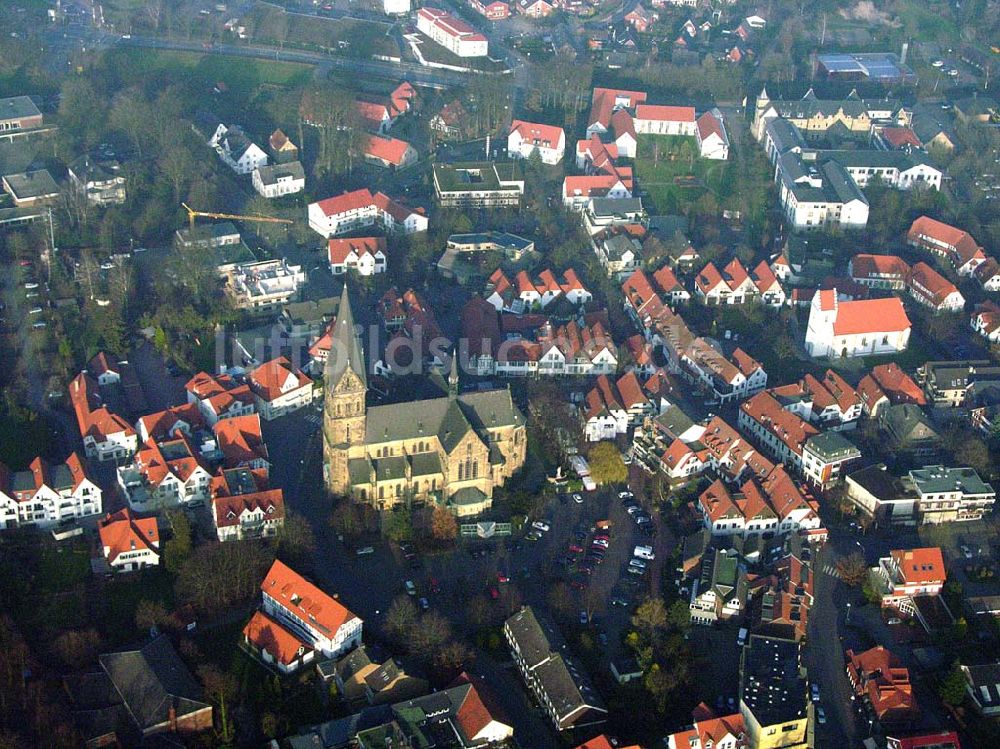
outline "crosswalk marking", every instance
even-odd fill
[[[822,569],[823,572],[828,575],[835,578],[840,578],[840,573],[834,565],[829,564],[825,564]]]
[[[316,425],[319,425],[322,420],[322,416],[319,414],[311,414],[305,417],[306,422]]]

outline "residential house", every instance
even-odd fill
[[[836,160],[825,158],[816,158],[816,152],[807,161],[801,152],[791,151],[777,158],[776,180],[779,194],[779,202],[787,220],[796,231],[820,230],[856,230],[866,227],[869,213],[869,201],[845,168]]]
[[[909,341],[911,325],[901,301],[897,298],[839,301],[836,289],[818,291],[812,299],[805,341],[806,351],[813,357],[838,357],[842,358],[892,353],[905,350]]]
[[[386,168],[403,169],[415,163],[418,159],[418,154],[415,148],[407,142],[399,139],[381,135],[369,135],[364,147],[364,157],[370,163]]]
[[[583,209],[583,225],[591,237],[602,237],[617,233],[624,232],[637,239],[641,239],[645,233],[642,221],[646,218],[640,198],[624,198],[618,199],[602,197],[595,197],[590,199]],[[592,243],[599,240],[592,238]]]
[[[556,8],[555,4],[551,3],[547,0],[517,0],[513,7],[521,14],[531,18],[544,18],[549,16]]]
[[[166,743],[190,741],[198,733],[209,731],[213,726],[213,707],[204,696],[200,687],[165,635],[160,635],[140,648],[98,655],[100,671],[66,679],[66,686],[76,710],[75,715],[78,729],[87,746],[135,743],[157,744],[156,735],[177,734],[176,742],[166,737]]]
[[[268,159],[267,154],[247,137],[239,126],[233,125],[216,133],[213,142],[209,143],[216,151],[222,161],[239,175],[251,174],[254,170],[267,165]]]
[[[768,584],[760,595],[760,624],[765,627],[771,625],[791,627],[796,638],[801,641],[807,633],[810,612],[814,601],[813,587],[814,581],[811,564],[792,552],[784,557],[775,565],[773,574],[769,576]]]
[[[669,265],[665,265],[652,274],[652,278],[663,299],[672,306],[686,303],[690,300],[691,296],[687,289],[682,285]]]
[[[186,383],[187,403],[196,403],[207,425],[213,426],[221,419],[234,418],[255,413],[255,400],[247,384],[239,383],[228,374],[212,375],[205,372],[199,372]]]
[[[222,457],[222,469],[247,468],[266,478],[270,467],[268,451],[262,435],[260,416],[254,413],[220,420],[214,425],[213,430],[218,450]]]
[[[138,446],[138,437],[136,432],[128,422],[105,407],[97,384],[88,374],[80,372],[71,382],[69,388],[70,398],[77,420],[86,456],[100,461],[125,459],[135,453]]]
[[[983,481],[974,469],[966,467],[947,468],[941,465],[931,465],[909,471],[908,478],[914,489],[922,523],[935,523],[957,521],[980,520],[995,503],[996,493],[991,485]]]
[[[505,20],[510,16],[510,5],[502,0],[492,0],[492,2],[485,2],[482,0],[469,0],[470,6],[482,15],[488,20],[493,22]]]
[[[695,135],[698,140],[698,155],[705,159],[712,159],[718,161],[726,161],[729,157],[729,136],[726,132],[726,127],[722,118],[722,113],[717,109],[713,109],[700,116],[695,124]]]
[[[310,228],[327,238],[377,224],[389,231],[404,234],[411,234],[427,230],[428,220],[422,209],[410,210],[380,192],[373,195],[365,188],[309,204],[308,213]]]
[[[879,429],[885,444],[894,454],[905,459],[921,461],[937,457],[942,446],[941,436],[918,406],[910,403],[900,403],[879,410]]]
[[[98,206],[117,205],[123,204],[126,199],[126,179],[117,160],[96,160],[84,154],[68,166],[67,175],[71,184],[89,204]]]
[[[1000,366],[987,359],[979,360],[932,361],[927,362],[918,369],[917,375],[929,402],[936,408],[955,408],[966,405],[970,389],[982,388],[992,383],[1000,383]]]
[[[695,579],[692,584],[689,604],[690,620],[693,624],[708,625],[743,616],[747,598],[747,580],[746,571],[740,563],[738,552],[732,549],[715,549],[714,554],[703,555],[700,577]]]
[[[635,272],[641,266],[641,243],[635,238],[626,233],[612,233],[595,242],[596,254],[609,276],[615,278]]]
[[[703,703],[694,710],[694,723],[687,729],[669,734],[665,742],[667,749],[745,749],[746,727],[742,716],[738,713],[717,717],[712,710]]]
[[[280,628],[285,630],[306,646],[328,658],[335,658],[361,645],[363,621],[339,602],[281,562],[276,559],[261,584],[262,597],[261,612],[270,618]]]
[[[879,721],[887,725],[912,725],[920,716],[908,670],[904,667],[898,657],[884,647],[880,645],[858,654],[849,649],[846,653],[848,679],[857,697],[866,701]]]
[[[562,159],[565,151],[565,133],[561,127],[515,119],[512,123],[507,142],[507,153],[510,158],[528,158],[536,154],[544,164],[554,165],[559,163]]]
[[[632,199],[633,182],[630,170],[620,169],[614,174],[601,174],[574,176],[566,176],[563,181],[563,205],[569,209],[581,211],[589,207],[592,198],[606,198],[612,200]]]
[[[531,607],[525,606],[504,622],[504,634],[514,662],[523,679],[558,731],[601,725],[606,721],[608,712],[596,691],[591,685],[583,669],[572,660],[568,652],[562,651],[554,629],[542,626]]]
[[[211,474],[203,457],[192,443],[192,439],[182,431],[178,430],[165,437],[151,436],[137,453],[131,463],[119,466],[117,470],[118,484],[131,509],[138,512],[155,511],[208,500]]]
[[[757,288],[739,259],[735,258],[720,272],[711,261],[695,277],[695,293],[703,303],[710,306],[735,304],[742,305],[757,295]]]
[[[913,266],[908,285],[910,295],[919,303],[937,312],[946,311],[959,311],[964,307],[965,299],[953,284],[924,262],[918,262]]]
[[[470,119],[466,110],[459,100],[455,99],[445,104],[439,112],[431,117],[429,123],[429,129],[440,138],[448,140],[463,137]],[[544,0],[537,0],[543,3]]]
[[[993,663],[975,665],[962,665],[961,668],[966,681],[966,691],[977,711],[988,718],[994,718],[1000,714],[1000,663]]]
[[[138,517],[127,506],[113,514],[109,514],[98,523],[98,532],[102,554],[113,571],[128,572],[159,565],[161,551],[157,517]]]
[[[285,305],[295,297],[306,281],[306,275],[301,266],[289,264],[285,258],[246,263],[228,263],[218,267],[219,274],[225,281],[225,293],[230,297],[235,308],[246,310],[254,314],[269,313]]]
[[[877,417],[882,408],[891,404],[910,403],[920,406],[926,405],[927,401],[920,386],[895,363],[890,363],[875,366],[870,373],[865,375],[859,383],[857,390],[862,402],[862,408],[865,414],[873,418]]]
[[[479,162],[444,163],[440,162],[433,164],[433,178],[436,197],[442,207],[458,206],[491,207],[518,206],[524,193],[524,177],[520,165],[515,162],[498,162],[485,161]]]
[[[779,281],[766,261],[762,260],[753,270],[750,275],[756,290],[756,295],[763,305],[777,309],[785,305],[786,299],[786,294]]]
[[[974,269],[973,274],[984,290],[988,292],[995,292],[1000,291],[1000,265],[995,258],[989,257]]]
[[[987,259],[984,250],[972,237],[969,233],[926,216],[921,216],[914,221],[907,232],[906,240],[909,245],[922,249],[949,261],[961,277],[972,275],[978,265],[982,264]]]
[[[334,679],[340,694],[349,702],[364,700],[370,705],[389,704],[417,697],[427,693],[429,688],[426,680],[407,674],[400,662],[391,658],[379,656],[373,649],[362,644],[335,662],[334,669]]]
[[[871,581],[878,585],[878,591],[881,595],[881,604],[883,608],[893,608],[910,615],[915,613],[914,599],[923,596],[938,596],[943,588],[947,574],[941,549],[937,547],[892,550],[889,556],[880,558],[877,567],[872,570]]]
[[[850,429],[855,427],[862,413],[863,404],[858,392],[837,373],[833,369],[828,369],[821,380],[809,373],[795,383],[770,389],[769,393],[786,409],[819,427],[833,429]]]
[[[316,651],[306,642],[276,620],[261,610],[255,610],[242,632],[244,646],[256,657],[266,665],[275,669],[281,674],[285,675],[293,673],[314,660]]]
[[[435,42],[459,57],[485,57],[488,53],[488,41],[485,36],[477,32],[465,22],[442,10],[427,6],[419,9],[417,15],[417,29]]]
[[[970,325],[973,331],[984,337],[987,341],[994,342],[1000,341],[1000,306],[991,302],[987,302],[977,306],[976,310],[970,318]]]
[[[257,193],[266,198],[271,199],[302,192],[305,188],[305,174],[300,161],[290,161],[267,166],[262,166],[255,168],[252,174],[252,184]]]
[[[181,247],[186,249],[195,248],[218,248],[239,245],[242,241],[240,232],[232,222],[225,221],[212,224],[206,227],[200,227],[193,229],[186,227],[175,231],[175,241]]]
[[[257,409],[262,418],[269,421],[297,410],[311,403],[314,397],[312,380],[288,361],[286,357],[279,357],[263,364],[249,373],[249,386],[257,401]]]
[[[642,4],[636,0],[631,7],[622,17],[623,21],[634,29],[638,34],[647,33],[652,25],[658,18],[658,14],[651,12],[642,6]]]
[[[38,456],[32,461],[27,469],[13,472],[0,462],[0,528],[12,528],[25,526],[48,527],[102,513],[102,490],[87,474],[84,463],[74,451],[62,464],[50,464]]]
[[[355,270],[361,276],[369,276],[385,272],[387,264],[387,254],[386,239],[382,237],[357,237],[359,238],[342,239],[330,238],[328,246],[328,255],[330,270],[333,275],[341,275],[350,270]]]
[[[861,284],[870,288],[886,290],[902,290],[906,288],[910,278],[911,268],[903,259],[893,255],[857,254],[848,263],[848,274],[854,282]]]
[[[646,393],[635,372],[627,372],[614,382],[606,375],[600,375],[585,398],[583,412],[584,432],[588,441],[595,442],[607,439],[614,439],[617,435],[626,433],[629,427],[641,423],[644,418],[655,412],[656,407]]]
[[[269,136],[269,144],[272,157],[276,164],[284,164],[299,161],[299,149],[279,127]]]
[[[780,402],[769,392],[762,392],[741,403],[738,421],[740,428],[750,434],[773,458],[794,468],[815,484],[826,485],[835,479],[847,464],[860,457],[860,452],[851,443],[834,431],[821,433],[799,415],[783,408]]]
[[[213,482],[212,517],[219,542],[275,537],[285,523],[285,508],[282,489],[259,490],[249,470],[244,468],[227,471],[224,480]]]

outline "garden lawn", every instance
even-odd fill
[[[660,214],[677,213],[682,206],[695,202],[708,191],[718,197],[721,191],[728,162],[698,158],[697,142],[694,137],[681,136],[639,135],[638,139],[637,154],[634,165],[635,175],[640,193],[655,211]],[[678,185],[676,179],[691,178],[692,186]]]

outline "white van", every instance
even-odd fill
[[[737,644],[741,647],[745,645],[747,639],[748,633],[748,628],[740,628],[738,634]]]
[[[654,560],[655,558],[653,547],[648,545],[637,545],[634,549],[634,556],[641,559],[650,560]]]

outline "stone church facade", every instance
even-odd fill
[[[446,396],[371,407],[366,406],[367,381],[364,354],[355,325],[345,282],[326,366],[323,420],[325,476],[329,491],[384,510],[416,500],[442,502],[460,517],[479,514],[491,506],[493,491],[523,466],[526,453],[526,421],[507,389],[459,393],[457,363],[453,361]]]

